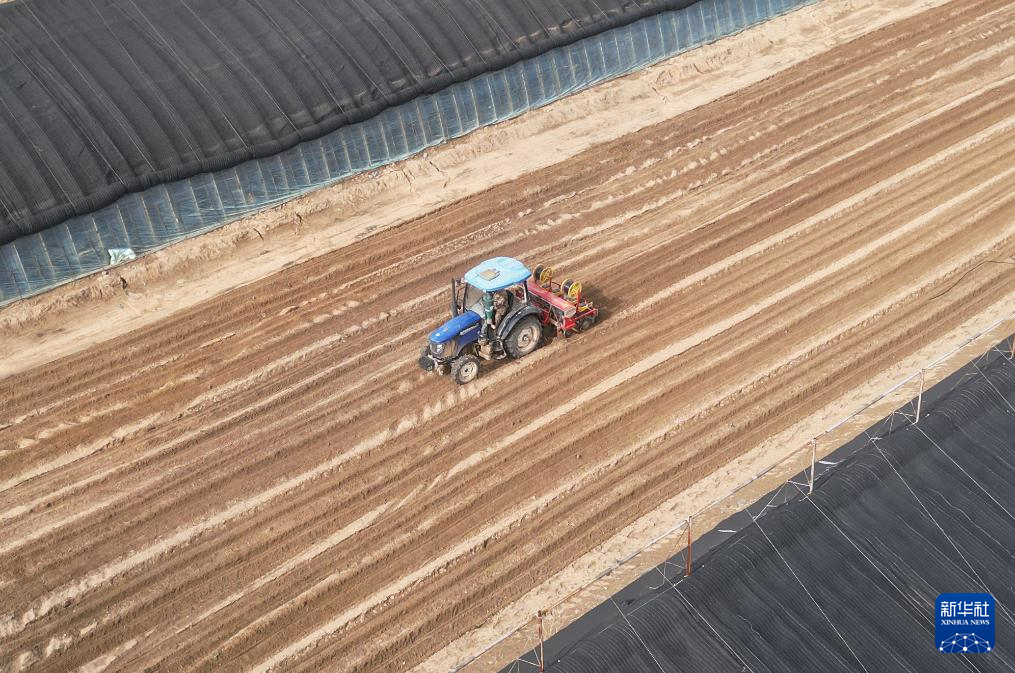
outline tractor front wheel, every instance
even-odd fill
[[[427,372],[432,372],[436,368],[436,364],[430,356],[430,352],[429,345],[424,345],[418,361],[420,368]]]
[[[451,368],[451,375],[454,381],[460,385],[464,385],[476,379],[479,371],[479,361],[476,356],[469,354],[463,354],[453,361]]]
[[[527,316],[519,321],[514,327],[504,343],[505,349],[512,358],[518,359],[533,352],[539,346],[542,330],[542,326],[539,320],[534,316]]]

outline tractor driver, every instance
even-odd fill
[[[506,290],[501,290],[494,293],[493,300],[494,313],[493,320],[493,325],[496,329],[500,324],[502,320],[507,313],[509,306],[509,299]]]

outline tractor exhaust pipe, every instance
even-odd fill
[[[451,283],[451,314],[452,318],[459,316],[459,308],[457,304],[457,288],[458,284],[456,279],[452,278]]]

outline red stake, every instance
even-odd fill
[[[539,669],[540,673],[544,673],[545,669],[544,664],[543,630],[543,613],[540,609],[537,613],[538,632],[539,642]]]

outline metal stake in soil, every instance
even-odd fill
[[[544,673],[545,669],[544,658],[543,618],[543,611],[537,611],[537,623],[539,643],[539,669],[540,673]]]
[[[921,414],[922,400],[922,395],[924,390],[925,382],[925,369],[921,370],[919,394],[918,396],[916,412],[914,424],[919,422]]]
[[[687,549],[686,562],[685,577],[690,577],[692,570],[692,521],[693,517],[689,516],[687,520]]]
[[[816,465],[816,448],[817,444],[816,438],[811,440],[811,463],[810,476],[808,486],[808,494],[812,494],[814,485]]]

